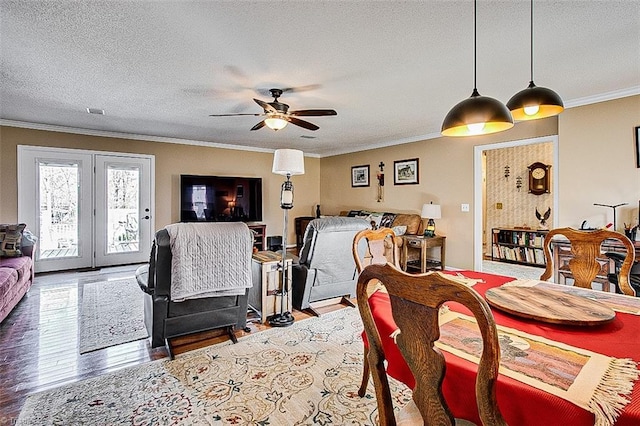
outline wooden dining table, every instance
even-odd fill
[[[628,358],[640,364],[640,316],[616,311],[615,319],[599,325],[573,326],[544,322],[511,314],[492,307],[492,311],[497,324],[574,347],[617,358]],[[497,388],[497,400],[501,411],[508,424],[520,426],[558,425],[593,426],[596,420],[593,413],[567,400],[500,373]],[[443,350],[447,365],[443,388],[444,395],[454,416],[480,423],[475,400],[475,379],[478,365]],[[387,362],[387,374],[413,388],[415,383],[410,371],[391,336],[397,328],[392,318],[389,297],[385,292],[377,291],[370,296],[369,303],[382,340]],[[467,270],[447,273],[479,281],[472,287],[484,297],[487,290],[501,286],[517,278]],[[615,425],[624,426],[640,425],[640,380],[635,380],[629,401],[618,417]],[[449,309],[464,312],[463,307],[450,302]]]

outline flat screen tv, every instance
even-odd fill
[[[234,221],[253,222],[262,220],[262,179],[253,177],[202,176],[192,175],[181,175],[180,182],[180,222],[197,222]]]

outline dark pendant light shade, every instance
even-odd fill
[[[514,120],[522,121],[539,119],[549,117],[560,114],[564,109],[563,101],[557,93],[550,89],[536,86],[533,79],[533,0],[530,1],[530,44],[530,68],[531,79],[527,88],[515,94],[507,103],[508,110],[510,110]]]
[[[507,107],[511,112],[513,119],[518,121],[539,119],[557,115],[565,109],[562,100],[558,94],[550,89],[536,86],[532,80],[527,88],[515,94],[507,103]]]
[[[506,130],[514,126],[513,121],[508,108],[504,104],[493,98],[480,95],[475,88],[471,97],[460,102],[453,107],[448,113],[444,119],[441,132],[443,136],[470,136],[494,133]]]
[[[510,128],[514,125],[512,116],[508,108],[499,101],[493,98],[480,95],[477,90],[476,80],[477,56],[476,22],[477,18],[477,1],[474,0],[474,88],[471,96],[455,105],[447,114],[442,124],[441,133],[444,136],[462,137],[467,136],[481,135],[499,132]]]

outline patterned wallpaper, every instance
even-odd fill
[[[507,228],[527,226],[533,229],[539,229],[540,225],[535,213],[536,209],[543,215],[550,206],[552,209],[552,215],[547,221],[547,229],[553,228],[552,218],[553,214],[553,197],[551,193],[539,195],[528,194],[528,166],[535,162],[541,162],[545,164],[553,164],[553,144],[550,142],[540,143],[485,151],[486,155],[486,235],[486,253],[491,254],[491,229],[496,227]],[[555,169],[551,166],[551,190],[553,190],[553,181],[555,177]],[[519,175],[522,179],[522,187],[518,190],[516,186],[516,179]],[[505,179],[505,168],[508,164],[510,176]],[[496,203],[502,203],[502,210],[496,207]]]

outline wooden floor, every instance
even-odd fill
[[[149,339],[136,341],[80,355],[78,339],[79,313],[84,284],[133,276],[135,265],[98,271],[45,274],[38,275],[31,290],[5,320],[0,325],[0,426],[14,424],[28,395],[128,367],[163,358],[169,358],[168,350],[164,347],[151,349]],[[175,354],[206,346],[228,339],[226,335],[219,332],[209,332],[173,340],[171,344]],[[267,329],[268,325],[249,323],[250,334]],[[337,304],[316,309],[322,314],[345,306]],[[308,314],[294,311],[295,320],[309,318]],[[239,337],[248,334],[241,330],[234,333]]]

